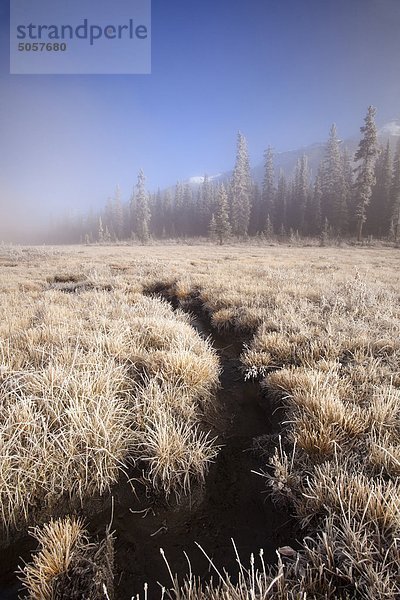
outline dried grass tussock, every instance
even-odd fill
[[[133,461],[143,470],[152,487],[165,495],[187,493],[193,480],[203,481],[209,462],[216,456],[217,448],[212,438],[199,427],[218,382],[220,363],[209,343],[201,338],[190,325],[190,317],[179,311],[174,312],[167,302],[142,296],[137,286],[112,275],[109,269],[96,267],[74,275],[47,274],[42,280],[41,289],[30,292],[11,288],[8,281],[0,293],[0,521],[3,528],[19,526],[30,519],[30,514],[45,510],[50,513],[61,497],[84,499],[95,493],[104,494]],[[71,278],[94,285],[69,292]],[[55,289],[50,283],[56,277],[67,289]]]
[[[22,582],[30,600],[59,600],[68,598],[70,600],[82,598],[86,600],[98,600],[105,597],[104,589],[111,598],[113,587],[113,537],[107,532],[103,541],[96,544],[90,543],[82,522],[78,519],[68,517],[57,521],[51,521],[41,529],[35,528],[32,533],[39,545],[39,549],[33,557],[32,562],[21,569],[20,576]]]

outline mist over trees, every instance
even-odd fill
[[[352,156],[340,141],[335,123],[331,126],[320,165],[315,173],[311,172],[306,154],[300,157],[291,176],[282,171],[275,173],[273,148],[267,147],[264,156],[264,175],[261,187],[252,180],[246,140],[242,133],[238,132],[234,167],[230,180],[213,182],[206,174],[200,185],[194,188],[188,183],[177,182],[175,188],[150,194],[147,190],[145,176],[141,169],[129,201],[123,203],[119,186],[102,211],[52,224],[52,232],[47,241],[54,243],[95,243],[134,240],[145,243],[152,239],[208,237],[222,244],[231,238],[244,239],[250,236],[284,239],[290,236],[335,237],[355,237],[359,240],[365,235],[398,241],[400,237],[400,139],[394,154],[388,142],[384,147],[379,146],[375,121],[375,108],[370,106],[361,129],[361,138],[356,153]]]

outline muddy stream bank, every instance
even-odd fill
[[[256,553],[263,547],[266,562],[275,563],[277,547],[285,545],[296,546],[297,529],[288,513],[275,507],[266,493],[265,479],[252,473],[265,467],[265,461],[252,450],[254,437],[277,434],[280,418],[272,416],[267,401],[261,396],[259,384],[251,381],[244,382],[239,357],[243,347],[243,339],[236,335],[220,335],[211,330],[209,320],[200,308],[195,310],[195,319],[192,324],[203,337],[211,336],[212,343],[220,358],[222,368],[221,383],[216,399],[219,412],[215,433],[222,448],[207,477],[204,489],[195,490],[192,498],[177,506],[153,501],[146,496],[143,486],[133,481],[136,496],[128,483],[122,482],[113,488],[112,499],[94,499],[88,519],[88,528],[92,536],[102,536],[110,520],[113,506],[112,528],[115,532],[115,591],[117,600],[127,600],[142,591],[145,581],[149,584],[149,598],[160,598],[158,581],[166,587],[170,586],[168,571],[160,553],[162,547],[172,570],[182,580],[189,571],[184,552],[189,556],[193,573],[204,580],[214,576],[207,561],[196,544],[200,544],[220,570],[225,569],[234,577],[238,567],[231,539],[233,538],[243,563],[247,565],[251,551]],[[0,551],[0,600],[17,600],[20,586],[14,571],[22,562],[19,557],[27,561],[36,544],[29,536],[24,536]]]

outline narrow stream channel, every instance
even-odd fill
[[[189,570],[184,551],[189,556],[193,573],[204,580],[211,578],[210,565],[196,545],[200,544],[220,570],[225,569],[234,577],[238,567],[231,539],[233,538],[243,563],[247,564],[251,553],[263,548],[266,562],[275,563],[277,547],[285,545],[295,545],[296,531],[294,522],[287,513],[277,509],[266,494],[265,480],[251,472],[265,467],[265,462],[252,452],[253,439],[261,435],[276,433],[277,427],[263,406],[258,383],[243,381],[239,359],[243,342],[238,336],[223,336],[212,332],[207,318],[199,311],[193,325],[202,336],[210,336],[220,358],[222,368],[221,385],[216,400],[220,412],[217,431],[222,448],[207,477],[205,489],[196,491],[192,499],[178,506],[153,505],[140,488],[136,498],[127,482],[118,484],[113,491],[113,529],[116,533],[115,584],[116,600],[128,600],[142,591],[145,581],[149,586],[148,598],[155,599],[160,596],[158,582],[167,587],[171,586],[168,571],[160,553],[162,547],[172,570],[182,580]],[[13,600],[18,598],[19,585],[14,572],[21,559],[29,560],[29,553],[36,544],[29,536],[25,536],[5,549],[0,550],[0,600]],[[90,518],[88,528],[92,535],[103,535],[111,514],[111,499],[98,503],[98,510]],[[147,514],[139,512],[148,509]]]

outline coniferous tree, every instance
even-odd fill
[[[319,234],[321,230],[321,211],[322,189],[321,181],[322,177],[321,169],[320,167],[314,182],[313,192],[309,194],[306,208],[305,221],[306,233],[313,236]]]
[[[165,218],[164,225],[163,229],[165,234],[163,237],[167,236],[168,237],[175,237],[174,210],[174,202],[171,190],[167,190],[164,196],[164,207],[163,211]]]
[[[275,201],[274,222],[275,226],[275,230],[281,232],[283,227],[285,231],[287,227],[287,183],[285,175],[283,170],[281,168],[279,176],[277,191]]]
[[[215,216],[214,220],[215,224],[215,234],[219,241],[219,244],[222,245],[224,241],[228,239],[231,234],[231,226],[229,221],[228,198],[224,184],[221,184],[218,191],[217,200],[217,204]]]
[[[322,216],[323,219],[327,218],[329,222],[338,233],[342,233],[346,230],[348,223],[347,205],[345,191],[345,187],[343,171],[343,166],[337,134],[336,124],[333,124],[330,129],[329,138],[326,146],[325,155],[322,165],[321,174],[321,188],[322,196],[321,200]]]
[[[98,226],[98,233],[97,238],[100,243],[102,243],[104,240],[104,230],[103,226],[102,219],[103,218],[99,217]]]
[[[175,187],[174,202],[174,224],[175,234],[179,237],[183,236],[184,232],[184,222],[185,218],[184,213],[184,190],[182,182],[178,181]]]
[[[262,207],[260,216],[261,218],[260,230],[264,230],[266,226],[267,216],[273,215],[275,210],[275,196],[276,192],[275,187],[274,158],[272,148],[269,146],[264,154],[264,175],[262,193]]]
[[[216,219],[214,213],[213,213],[211,217],[210,222],[208,228],[208,235],[213,241],[217,239],[217,230]]]
[[[201,197],[201,187],[199,187],[195,193],[193,213],[194,223],[193,223],[195,234],[196,236],[204,235],[204,218],[202,210]]]
[[[136,188],[136,233],[140,241],[143,243],[147,242],[149,238],[149,226],[151,215],[148,204],[148,195],[145,186],[145,177],[142,169],[139,170]]]
[[[355,161],[360,163],[355,170],[356,175],[355,190],[355,212],[357,232],[357,239],[361,242],[363,226],[366,220],[367,212],[367,208],[370,202],[373,188],[376,182],[374,169],[376,158],[379,152],[377,141],[377,132],[375,122],[376,109],[370,105],[364,120],[365,124],[360,129],[363,136],[359,143],[358,149],[355,155]]]
[[[160,188],[158,188],[157,192],[154,197],[153,204],[153,208],[151,211],[152,218],[151,223],[151,229],[155,237],[159,238],[162,236],[162,232],[165,221],[164,208],[163,200]]]
[[[131,219],[130,202],[128,201],[125,203],[123,203],[123,239],[128,239],[131,235]]]
[[[290,225],[292,229],[298,232],[304,232],[305,226],[305,211],[310,191],[309,188],[309,183],[310,177],[308,165],[308,160],[307,156],[303,154],[302,156],[297,162],[292,190],[291,220]]]
[[[265,227],[263,231],[263,233],[264,237],[268,240],[270,240],[273,238],[274,232],[272,221],[269,214],[267,216]]]
[[[106,224],[104,235],[104,242],[109,243],[112,241],[112,237],[107,225]]]
[[[231,182],[231,219],[233,234],[240,236],[246,236],[248,232],[251,206],[250,205],[251,180],[250,175],[250,168],[246,141],[243,135],[239,131],[237,139],[237,152],[236,161]]]
[[[207,174],[205,174],[199,190],[198,206],[199,222],[199,234],[204,236],[207,232],[207,230],[214,208],[213,204],[212,189],[211,183]]]
[[[107,228],[110,235],[110,238],[115,240],[114,227],[113,223],[114,215],[113,197],[108,197],[106,203],[103,215],[103,221],[104,233],[106,228]]]
[[[323,226],[321,230],[320,237],[320,246],[326,246],[329,236],[329,223],[327,218],[325,218]]]
[[[189,235],[194,235],[194,231],[192,214],[193,202],[193,197],[192,190],[189,184],[185,184],[183,188],[183,203],[181,219],[181,226],[182,232],[184,236]]]
[[[380,154],[375,165],[375,177],[376,183],[372,191],[371,200],[367,210],[367,215],[366,228],[369,234],[381,237],[388,234],[390,226],[391,216],[391,201],[392,171],[390,145],[388,140],[386,147]]]
[[[398,242],[400,235],[400,140],[398,141],[393,163],[393,173],[391,189],[391,230],[395,242]]]
[[[384,212],[384,221],[382,227],[382,235],[387,235],[389,231],[391,219],[391,193],[393,177],[393,172],[392,155],[389,142],[388,141],[384,156],[381,174],[379,174],[379,182],[381,187],[382,193]]]
[[[343,188],[346,205],[347,219],[347,227],[349,232],[354,232],[356,224],[355,219],[355,207],[354,194],[353,171],[352,160],[347,148],[344,148],[342,155],[342,162],[343,182],[344,188]]]
[[[255,181],[251,186],[251,209],[249,225],[248,233],[251,235],[254,235],[261,231],[263,222],[266,220],[261,217],[262,213],[262,202],[260,189],[257,183]]]

